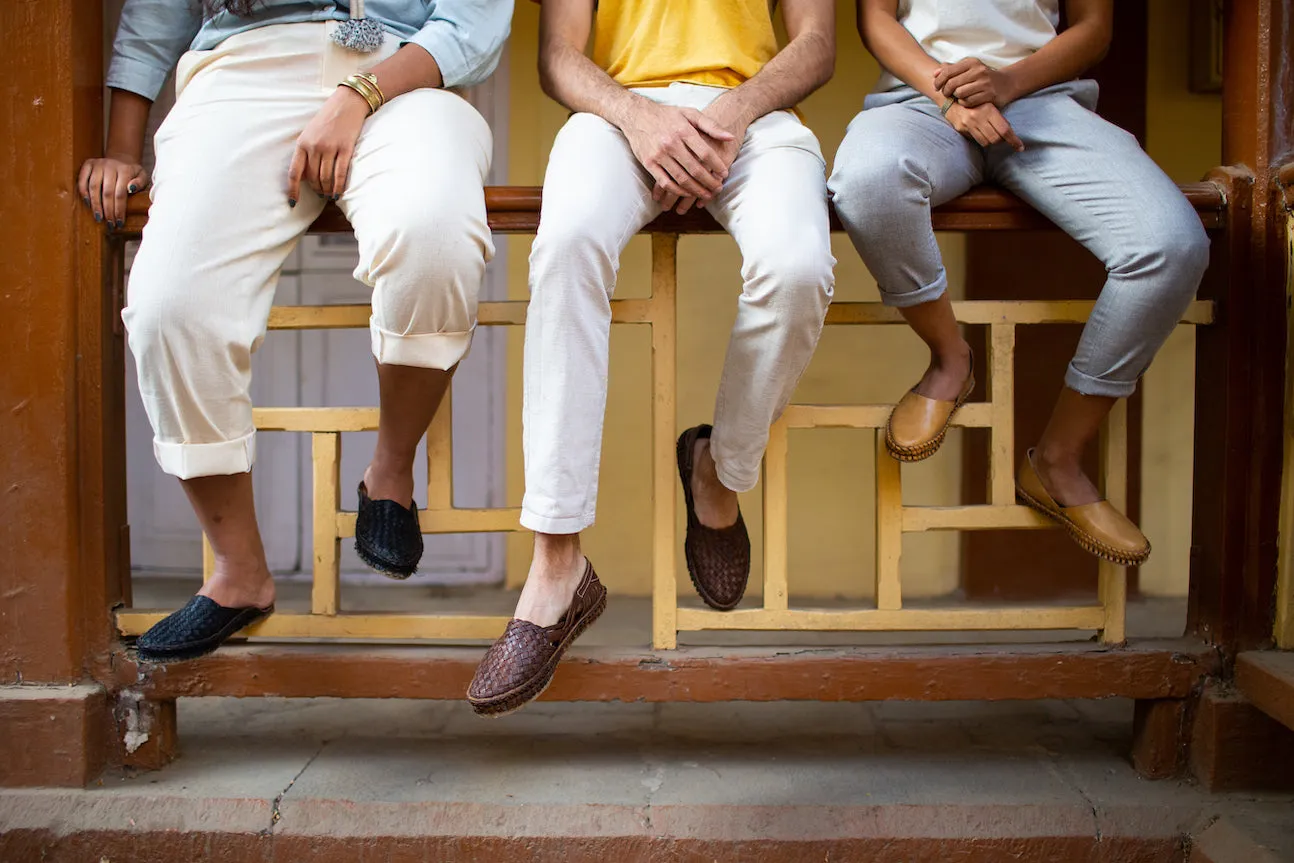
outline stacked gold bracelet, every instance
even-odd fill
[[[370,110],[370,115],[376,112],[386,101],[385,97],[378,84],[376,76],[370,72],[361,72],[349,76],[339,84],[356,92],[368,103]]]

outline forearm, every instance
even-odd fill
[[[883,67],[909,86],[940,104],[946,100],[934,85],[934,73],[941,65],[926,53],[919,44],[894,16],[865,6],[860,17],[860,32],[865,46]]]
[[[109,157],[128,163],[137,164],[142,162],[144,142],[152,102],[140,95],[126,90],[111,90],[109,123],[105,154]]]
[[[817,31],[800,34],[794,39],[756,74],[745,82],[721,95],[706,111],[729,128],[744,129],[760,117],[777,110],[792,108],[828,81],[834,69],[834,37]]]
[[[634,111],[646,101],[614,81],[609,75],[584,54],[565,42],[555,40],[542,46],[540,61],[540,82],[545,93],[571,111],[596,114],[622,130],[630,122]]]
[[[443,79],[439,65],[432,55],[420,46],[411,43],[405,45],[390,57],[374,66],[370,71],[376,76],[383,94],[387,100],[417,89],[443,87]]]
[[[1009,101],[1015,100],[1050,86],[1075,79],[1099,62],[1106,53],[1110,38],[1109,27],[1102,22],[1094,20],[1077,23],[1070,27],[1029,57],[1003,69],[1010,83]]]

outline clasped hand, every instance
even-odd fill
[[[742,136],[731,131],[713,117],[696,109],[667,106],[645,100],[636,110],[623,130],[635,156],[655,181],[653,197],[665,211],[673,209],[682,215],[698,203],[708,203],[721,188],[737,155]]]
[[[1004,142],[1018,152],[1024,151],[1025,146],[1001,111],[1013,100],[1011,79],[1007,73],[993,70],[977,59],[966,59],[955,63],[941,65],[934,73],[934,86],[943,96],[957,101],[945,113],[946,119],[958,132],[985,147]]]

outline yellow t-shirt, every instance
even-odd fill
[[[618,83],[626,87],[662,86],[680,82],[732,88],[751,78],[776,54],[777,44],[772,19],[770,0],[599,0],[596,16],[593,60]]]

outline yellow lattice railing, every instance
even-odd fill
[[[974,301],[953,304],[960,323],[989,328],[988,401],[965,404],[953,425],[988,429],[990,437],[988,504],[944,507],[904,505],[901,468],[885,449],[883,431],[891,405],[791,405],[773,428],[764,464],[763,607],[723,612],[678,606],[675,439],[676,433],[676,347],[677,233],[653,233],[651,298],[612,301],[613,323],[650,326],[652,335],[653,647],[675,648],[678,632],[704,630],[982,631],[1019,630],[1091,630],[1110,643],[1125,639],[1125,569],[1109,563],[1100,564],[1098,600],[1094,605],[904,608],[902,546],[905,533],[1046,528],[1050,523],[1015,501],[1014,360],[1017,328],[1028,325],[1085,322],[1093,304],[1086,301]],[[876,429],[876,577],[874,606],[851,609],[790,607],[788,560],[788,430],[822,428]],[[257,429],[310,434],[313,458],[313,582],[310,612],[278,612],[249,631],[251,635],[276,638],[409,640],[493,638],[503,631],[507,617],[458,614],[351,613],[341,607],[339,541],[354,534],[356,513],[341,510],[339,476],[342,433],[377,429],[377,408],[256,408]],[[517,508],[465,509],[452,505],[451,403],[448,398],[428,431],[428,501],[420,516],[424,533],[519,532]],[[1127,506],[1127,412],[1122,401],[1112,413],[1102,435],[1101,481],[1105,495],[1121,510]],[[368,327],[369,306],[275,307],[269,322],[270,329],[289,330]],[[877,303],[841,302],[830,307],[828,326],[883,326],[903,323],[897,311]],[[478,322],[486,326],[524,325],[525,302],[482,302]],[[123,610],[116,619],[122,635],[138,635],[163,616],[162,612]],[[1195,302],[1182,323],[1207,325],[1214,315],[1211,302]],[[213,565],[207,548],[203,569],[209,574]]]

